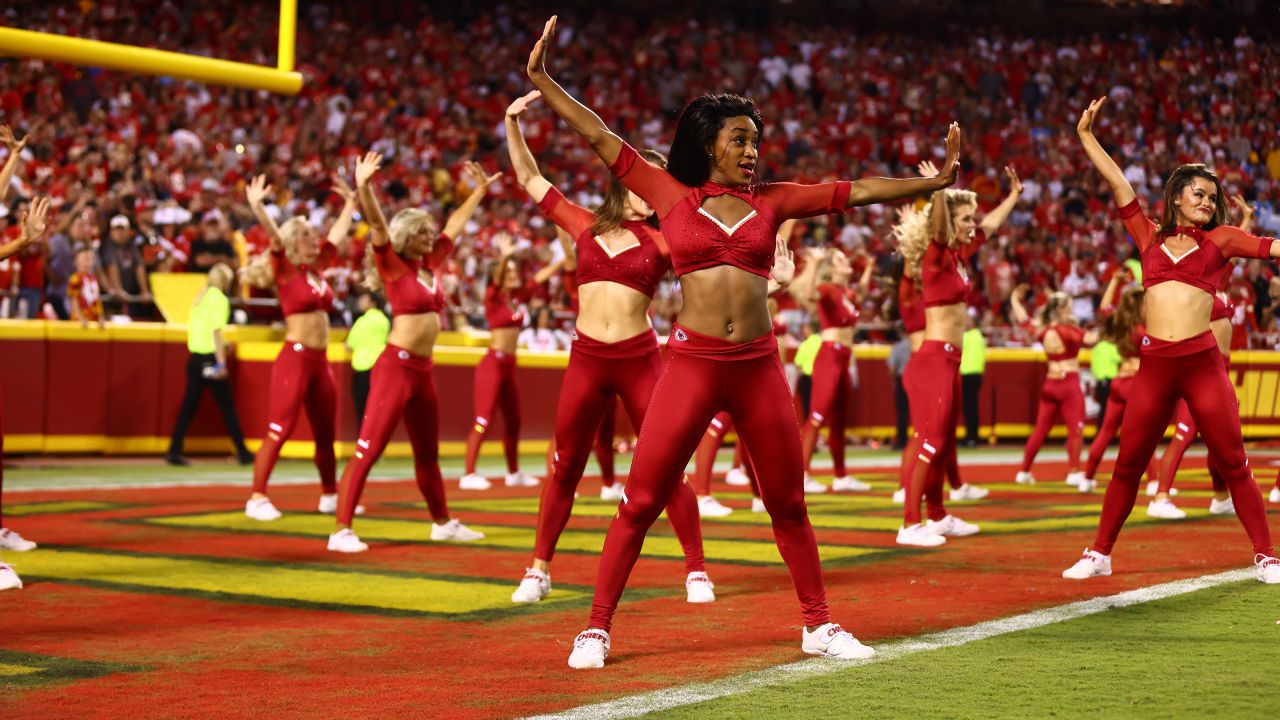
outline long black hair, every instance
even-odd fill
[[[725,120],[732,117],[747,116],[754,122],[759,136],[763,136],[764,128],[761,116],[752,99],[733,94],[706,94],[690,102],[682,111],[678,120],[668,159],[668,172],[680,182],[691,187],[701,186],[710,178],[712,163],[710,156],[717,136]]]

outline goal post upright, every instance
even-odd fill
[[[18,29],[0,26],[0,56],[32,58],[77,65],[267,91],[284,95],[295,95],[302,89],[303,76],[294,70],[296,31],[296,0],[281,0],[280,10],[278,64],[276,68],[156,49]]]

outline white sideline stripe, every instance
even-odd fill
[[[249,487],[253,484],[251,475],[240,474],[233,479],[214,476],[204,481],[199,480],[166,482],[152,482],[142,481],[115,483],[94,483],[59,485],[35,485],[3,488],[5,494],[29,492],[92,490],[101,490],[203,487],[217,488],[234,487]],[[319,485],[318,477],[308,478],[271,478],[271,486]],[[390,476],[370,477],[367,482],[385,483],[412,479],[400,475]],[[82,476],[92,481],[93,476]]]
[[[10,485],[5,487],[5,493],[59,491],[202,487],[243,487],[251,484],[251,472],[205,475],[206,480],[180,481],[156,483],[143,480],[131,482],[101,483],[92,482],[96,477],[85,475],[66,475],[62,477],[87,480],[84,484],[13,486],[14,482],[31,482],[26,478],[11,478]],[[1017,465],[1022,462],[1022,450],[1018,449],[996,455],[989,455],[960,460],[960,466],[977,465],[992,466]],[[900,456],[881,458],[869,458],[848,463],[860,469],[897,469],[900,464]],[[318,477],[285,478],[272,476],[271,486],[318,484]],[[1066,452],[1061,450],[1042,450],[1037,459],[1044,462],[1062,461],[1066,459]],[[370,476],[369,482],[385,482],[405,480],[411,477],[403,472],[397,475]],[[1258,453],[1256,467],[1264,463],[1269,467],[1280,465],[1280,458]],[[1194,447],[1187,451],[1186,457],[1207,457],[1207,451],[1202,447]],[[717,460],[715,472],[724,472],[730,468],[730,460]],[[1116,450],[1112,448],[1107,451],[1105,459],[1114,459]],[[459,478],[445,476],[445,482],[455,481]],[[14,467],[10,470],[22,471],[22,467]],[[819,475],[825,469],[819,466]]]
[[[837,673],[873,663],[887,662],[918,653],[954,647],[1010,633],[1037,628],[1119,608],[1145,603],[1253,578],[1254,570],[1230,571],[1166,583],[1035,611],[1019,615],[888,643],[877,648],[877,654],[873,659],[848,661],[813,658],[719,680],[650,692],[592,705],[583,706],[560,713],[535,716],[528,720],[575,720],[628,718],[744,693],[764,687],[783,685],[810,678]]]

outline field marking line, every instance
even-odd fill
[[[813,658],[713,681],[658,690],[567,710],[563,712],[534,716],[528,720],[590,720],[639,717],[651,713],[741,694],[764,687],[783,685],[809,678],[832,674],[871,664],[891,661],[914,654],[958,646],[1010,633],[1038,628],[1111,610],[1150,602],[1254,578],[1253,569],[1242,569],[1165,583],[1034,611],[1023,614],[886,643],[877,647],[877,655],[870,660],[847,661]]]
[[[14,486],[12,481],[28,482],[26,478],[13,478],[5,493],[89,490],[115,490],[149,488],[224,487],[248,487],[251,483],[250,473],[213,472],[204,479],[185,481],[151,482],[145,480],[95,483],[91,475],[68,473],[66,477],[89,480],[83,484],[29,485]],[[961,466],[977,465],[992,466],[1016,465],[1022,462],[1021,451],[1010,450],[1008,454],[990,455],[960,461]],[[896,469],[900,463],[900,457],[886,458],[868,458],[861,462],[850,463],[856,467],[869,470]],[[296,477],[272,477],[272,486],[319,484],[315,476]],[[411,478],[403,473],[393,475],[376,473],[369,478],[369,482],[405,481]],[[1045,450],[1039,457],[1040,461],[1049,462],[1066,459],[1065,451],[1055,451]],[[1203,448],[1193,448],[1186,453],[1190,457],[1198,457],[1206,454]],[[727,470],[731,465],[727,459],[716,463],[716,471]],[[457,481],[456,477],[446,476],[445,481]]]
[[[155,482],[141,481],[113,483],[92,483],[60,485],[37,485],[13,487],[5,486],[5,495],[28,492],[95,490],[152,489],[203,487],[217,488],[234,487],[251,488],[253,478],[249,475],[239,475],[233,478],[212,477],[206,480]],[[317,477],[306,478],[272,478],[271,486],[320,485]],[[367,482],[374,483],[382,483],[413,480],[402,475],[388,475],[383,477],[371,476]],[[92,476],[74,476],[88,479]]]

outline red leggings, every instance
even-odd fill
[[[1197,428],[1184,400],[1180,400],[1174,415],[1175,431],[1174,438],[1166,449],[1160,461],[1158,493],[1170,493],[1179,466],[1186,451],[1197,434]],[[1225,481],[1210,455],[1207,462],[1214,492],[1227,492],[1227,487]]]
[[[1156,448],[1178,400],[1185,399],[1192,416],[1197,422],[1208,449],[1230,490],[1238,516],[1257,553],[1274,556],[1263,500],[1248,465],[1244,450],[1235,391],[1227,376],[1213,334],[1207,330],[1200,335],[1178,342],[1170,342],[1148,337],[1143,340],[1141,365],[1134,382],[1121,428],[1121,442],[1115,469],[1105,495],[1099,528],[1092,550],[1107,555],[1111,553],[1123,523],[1132,510],[1139,488],[1140,477]]]
[[[732,427],[732,420],[727,412],[720,412],[712,419],[696,451],[693,485],[697,495],[711,495],[711,481],[716,457],[724,442],[724,438]],[[754,470],[749,461],[744,462],[744,446],[740,439],[734,446],[733,467],[740,467],[750,480],[752,493],[758,498],[759,492]]]
[[[694,332],[676,325],[669,343],[669,359],[657,384],[637,443],[626,496],[609,530],[602,554],[589,627],[609,630],[614,612],[630,573],[640,553],[645,534],[680,485],[685,466],[717,411],[727,410],[748,447],[772,523],[777,545],[791,575],[806,626],[817,626],[830,621],[817,546],[804,501],[800,442],[790,393],[772,332],[746,343],[738,344]]]
[[[3,417],[3,405],[0,401],[0,528],[4,528],[3,519],[3,470],[4,448]]]
[[[372,370],[370,392],[354,455],[345,468],[337,517],[338,524],[350,525],[370,470],[384,450],[402,416],[413,453],[416,482],[434,521],[441,524],[450,518],[438,458],[438,400],[433,378],[431,358],[418,356],[388,343]]]
[[[1103,422],[1091,444],[1085,467],[1085,476],[1090,479],[1094,478],[1106,450],[1116,434],[1123,419],[1134,381],[1134,376],[1114,378],[1111,383]]]
[[[1079,457],[1083,439],[1084,415],[1084,398],[1078,372],[1072,372],[1059,379],[1046,379],[1040,397],[1036,425],[1025,446],[1022,471],[1029,472],[1036,456],[1051,428],[1054,420],[1060,411],[1068,432],[1067,444],[1068,466],[1072,472],[1079,468]]]
[[[958,458],[954,443],[947,451],[942,459],[945,482],[952,489],[959,489],[963,484],[958,468]],[[900,461],[899,482],[899,488],[906,488],[909,481],[910,459],[916,457],[920,452],[918,436],[913,435],[904,447],[902,457]]]
[[[929,519],[940,520],[947,516],[943,500],[944,477],[950,464],[955,463],[956,444],[955,437],[958,420],[960,389],[959,367],[961,354],[960,348],[944,341],[926,340],[908,362],[903,377],[904,386],[908,395],[911,417],[915,432],[914,438],[908,447],[911,453],[902,469],[906,490],[904,510],[904,526],[921,523],[920,503],[923,497],[927,505]]]
[[[508,473],[515,473],[518,469],[518,444],[521,419],[520,415],[518,385],[515,380],[516,356],[490,348],[477,366],[474,377],[474,398],[475,420],[467,441],[465,461],[465,474],[475,474],[477,460],[482,442],[486,435],[496,410],[501,410],[504,418],[504,432],[503,441]]]
[[[587,337],[579,330],[572,346],[569,364],[563,380],[556,415],[556,454],[552,479],[543,485],[534,553],[536,559],[551,561],[559,538],[571,514],[575,492],[595,441],[603,412],[612,406],[612,398],[619,397],[634,426],[641,427],[661,369],[659,350],[654,332],[648,330],[632,338],[615,343],[603,343]],[[705,571],[699,515],[695,495],[687,483],[678,483],[667,505],[668,516],[684,549],[687,573]],[[626,489],[626,497],[630,499],[634,486],[632,482]]]
[[[305,408],[312,430],[315,447],[314,461],[320,475],[323,492],[327,494],[336,492],[336,463],[334,451],[336,405],[336,389],[333,375],[324,349],[310,349],[298,342],[284,345],[272,367],[270,396],[268,402],[268,428],[254,463],[253,492],[265,494],[269,478],[285,441],[291,436],[301,408]]]
[[[828,426],[828,442],[833,462],[833,473],[835,477],[842,477],[846,475],[845,456],[845,434],[847,405],[853,390],[849,372],[853,348],[840,343],[824,342],[817,353],[813,369],[810,414],[809,420],[804,426],[802,441],[805,471],[809,470],[819,430],[824,423]]]
[[[615,421],[617,396],[610,398],[604,412],[597,435],[594,453],[601,472],[602,485],[606,487],[612,487],[616,481],[613,443],[615,432]],[[556,444],[554,437],[549,441],[546,456],[546,477],[552,477],[555,471],[554,467],[556,451]]]

